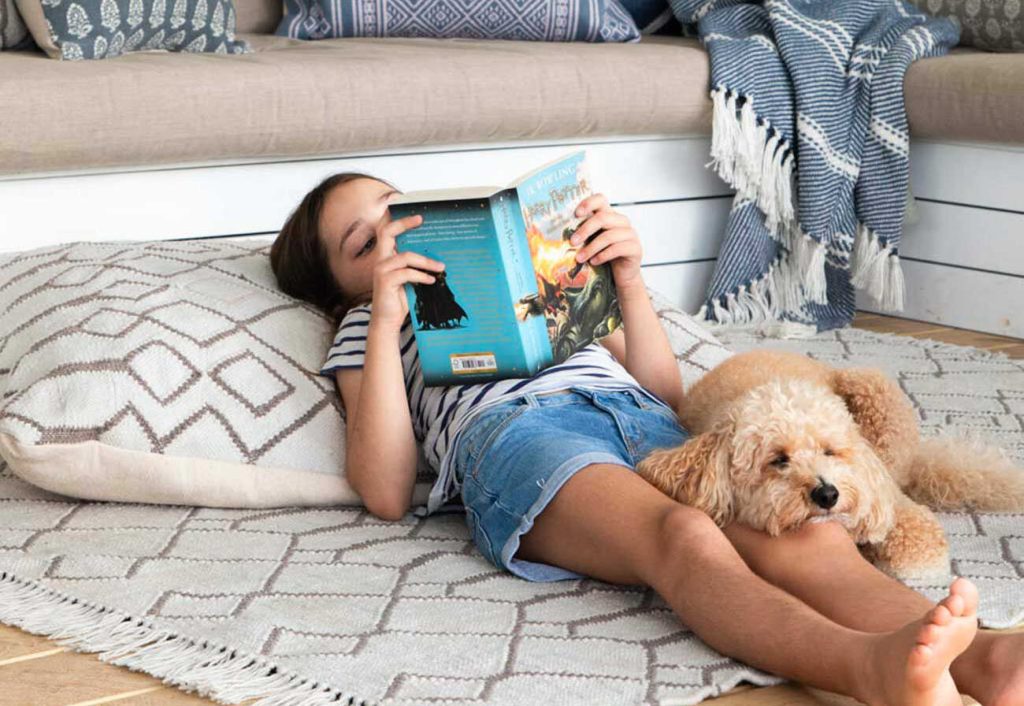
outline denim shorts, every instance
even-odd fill
[[[681,445],[689,436],[669,407],[642,389],[603,390],[579,387],[552,393],[530,393],[485,409],[466,424],[453,451],[454,472],[459,481],[469,529],[476,546],[493,565],[532,581],[553,581],[584,576],[557,566],[515,558],[521,536],[529,530],[540,513],[571,476],[591,463],[613,463],[635,470],[636,463],[654,449]]]

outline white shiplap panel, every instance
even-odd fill
[[[917,222],[907,225],[900,243],[900,253],[905,257],[1024,276],[1024,214],[922,201],[917,200],[917,209],[919,216]]]
[[[731,191],[705,166],[710,145],[707,137],[529,145],[503,148],[410,151],[403,154],[375,154],[326,159],[75,175],[25,179],[0,179],[0,250],[18,250],[74,240],[135,240],[180,238],[277,231],[305,192],[326,176],[339,171],[361,171],[387,179],[403,190],[506,183],[537,166],[577,148],[586,148],[591,166],[593,189],[605,193],[615,204],[722,195]]]
[[[905,309],[901,312],[890,312],[882,310],[865,295],[858,293],[857,304],[859,309],[873,312],[1018,338],[1024,338],[1024,278],[940,265],[902,260],[906,284]]]
[[[949,202],[1024,212],[1024,145],[912,142],[910,157],[911,188],[914,196]]]
[[[667,263],[716,258],[724,235],[732,197],[616,206],[616,210],[628,217],[643,246],[645,264]]]

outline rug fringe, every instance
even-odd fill
[[[905,283],[899,258],[890,245],[882,245],[880,238],[865,225],[859,222],[855,238],[851,276],[851,282],[855,288],[862,288],[887,311],[903,311],[905,296]]]
[[[324,704],[356,706],[369,706],[369,702],[283,670],[263,658],[204,640],[199,641],[176,634],[146,621],[84,602],[0,570],[0,621],[52,639],[73,650],[96,653],[101,661],[148,673],[168,683],[223,703],[233,703],[256,698],[249,706],[320,706]]]

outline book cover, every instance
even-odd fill
[[[490,186],[408,192],[396,198],[388,205],[393,219],[419,213],[424,217],[421,225],[398,236],[396,246],[399,251],[414,251],[445,263],[445,270],[431,285],[407,284],[406,292],[424,380],[427,385],[470,383],[513,377],[529,377],[545,367],[564,361],[576,350],[613,331],[622,323],[609,265],[592,266],[574,261],[577,249],[567,240],[583,220],[574,216],[575,208],[591,191],[584,150],[561,157],[524,174],[505,187]]]

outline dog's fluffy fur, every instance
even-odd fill
[[[864,369],[837,370],[801,355],[772,351],[756,351],[733,356],[703,377],[685,396],[680,412],[681,422],[695,435],[681,447],[655,451],[637,466],[641,475],[671,497],[704,510],[722,526],[735,520],[775,535],[808,521],[839,519],[878,567],[900,577],[934,577],[948,572],[948,547],[940,525],[930,510],[970,507],[980,510],[1018,510],[1024,507],[1024,476],[1000,451],[956,439],[920,439],[915,411],[898,387],[879,371]],[[823,491],[832,494],[837,491],[833,508],[822,507]]]

